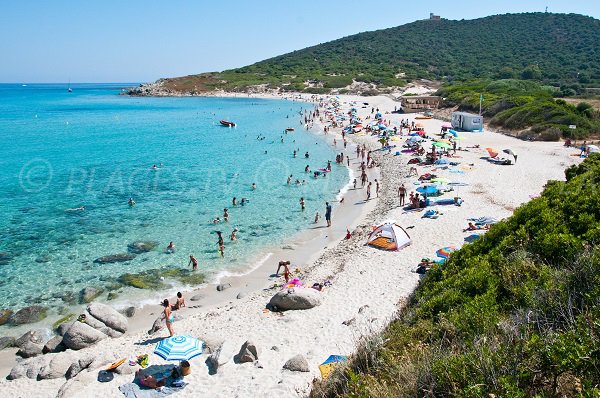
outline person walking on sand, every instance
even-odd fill
[[[190,259],[188,263],[188,266],[192,265],[192,269],[193,271],[197,270],[198,266],[198,262],[196,258],[192,255],[189,256]]]
[[[401,185],[398,190],[398,195],[400,199],[400,206],[403,206],[405,203],[406,189],[403,183]]]
[[[366,183],[368,180],[367,174],[364,171],[361,176],[361,187],[364,187]]]
[[[316,212],[315,216],[314,223],[317,224],[320,218],[320,216],[319,212]]]
[[[376,187],[376,196],[377,198],[380,190],[380,185],[377,179],[375,179]]]
[[[372,182],[369,182],[368,186],[367,184],[367,196],[366,201],[369,201],[371,196],[371,188]]]
[[[301,210],[304,211],[305,209],[305,202],[303,197],[300,198],[300,202]]]
[[[168,299],[164,299],[163,304],[164,308],[163,313],[163,319],[165,320],[166,326],[169,332],[171,338],[175,334],[172,325],[175,320],[174,319],[169,301]]]
[[[331,223],[332,207],[330,203],[328,202],[326,202],[326,209],[325,216],[327,224],[327,227],[331,227]]]
[[[356,177],[355,179],[354,177],[353,184],[353,189],[356,189],[357,181]]]

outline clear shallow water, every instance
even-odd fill
[[[300,128],[298,112],[312,105],[288,101],[223,98],[138,98],[118,95],[121,85],[73,85],[74,92],[68,94],[65,85],[0,85],[0,277],[0,308],[18,309],[36,303],[49,306],[54,313],[69,305],[61,298],[70,291],[76,297],[82,288],[88,286],[109,288],[120,275],[158,268],[187,267],[189,254],[194,254],[200,262],[200,268],[214,274],[224,270],[251,267],[248,259],[269,245],[276,244],[310,224],[316,211],[323,213],[325,200],[332,200],[348,179],[347,169],[333,163],[333,172],[326,178],[316,180],[303,171],[307,163],[314,170],[335,158],[335,152],[322,140]],[[127,262],[96,265],[93,260],[102,256],[128,252],[128,244],[138,240],[158,242],[158,247]],[[218,256],[216,230],[223,230],[226,246],[224,259]],[[210,220],[222,215],[225,207],[229,208],[230,223],[215,225]],[[288,186],[285,179],[291,174],[308,182],[302,186]],[[230,202],[233,196],[250,199],[249,205],[233,207]],[[239,123],[234,129],[218,126],[219,119],[228,119]],[[238,242],[229,242],[229,235],[234,227],[238,227]],[[178,247],[173,255],[164,253],[170,240]],[[303,196],[306,201],[306,212],[300,211],[299,200]],[[296,127],[296,132],[283,135],[285,127]],[[138,203],[132,207],[126,205],[130,195]],[[81,206],[87,207],[84,211],[66,211]],[[294,160],[292,151],[299,148],[300,155]],[[160,170],[153,170],[152,165],[162,163]],[[259,186],[255,192],[250,187],[254,181]],[[305,160],[303,154],[310,151],[310,159]],[[267,139],[257,140],[259,133]]]

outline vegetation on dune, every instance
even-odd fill
[[[433,269],[425,276],[405,307],[381,335],[369,339],[351,360],[349,366],[329,381],[316,385],[311,397],[390,397],[454,396],[463,397],[530,397],[571,396],[596,397],[600,395],[600,217],[600,155],[593,155],[580,165],[566,169],[567,182],[549,182],[542,195],[517,209],[513,216],[493,226],[482,238],[454,253],[446,264]]]
[[[178,78],[180,84],[199,90],[215,88],[242,90],[254,85],[287,86],[299,91],[307,88],[304,82],[313,81],[323,88],[337,88],[346,86],[353,81],[372,83],[379,87],[402,86],[408,81],[421,78],[434,80],[461,81],[479,78],[508,79],[515,78],[586,85],[599,85],[600,79],[600,20],[576,14],[522,13],[491,16],[472,20],[421,20],[393,28],[361,33],[275,57],[244,67],[221,72]]]
[[[595,133],[600,133],[600,113],[594,110],[590,104],[582,102],[576,105],[567,102],[557,97],[572,89],[568,86],[559,87],[545,86],[533,81],[506,79],[491,81],[482,79],[463,83],[454,83],[446,84],[436,93],[445,98],[445,104],[449,106],[458,106],[462,110],[479,112],[480,95],[483,95],[482,110],[483,115],[490,118],[490,125],[513,130],[532,129],[526,134],[537,139],[558,140],[561,136],[573,138],[583,138]],[[576,129],[569,128],[570,125],[575,125]]]

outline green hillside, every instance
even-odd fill
[[[566,169],[567,182],[550,182],[541,196],[520,207],[511,217],[493,226],[483,237],[455,252],[447,263],[431,270],[422,281],[404,309],[382,334],[366,340],[348,368],[324,385],[317,385],[310,397],[575,397],[600,397],[600,231],[600,196],[597,191],[600,180],[600,155],[593,155],[580,165]]]
[[[409,81],[420,78],[451,81],[479,78],[504,79],[513,78],[538,80],[556,86],[567,83],[600,86],[600,20],[575,14],[525,13],[499,15],[471,20],[422,20],[389,29],[361,33],[279,56],[237,69],[222,72],[190,76],[169,80],[169,87],[178,90],[207,90],[218,88],[244,90],[248,85],[269,84],[299,91],[307,89],[305,81],[312,81],[310,90],[324,91],[345,86],[356,80],[376,84],[380,87],[402,85]]]

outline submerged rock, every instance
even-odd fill
[[[0,252],[0,265],[5,265],[9,264],[12,259],[12,256],[5,252]]]
[[[7,309],[4,309],[0,310],[0,325],[2,325],[8,322],[9,318],[13,315],[14,312],[11,310]]]
[[[136,241],[128,245],[128,251],[132,253],[139,254],[149,252],[155,249],[159,244],[159,242],[151,241]]]
[[[92,262],[99,264],[103,264],[121,262],[131,261],[132,260],[136,257],[135,254],[129,253],[118,253],[120,254],[115,254],[111,255],[103,256],[96,259]]]
[[[80,291],[80,298],[79,302],[82,304],[89,303],[91,302],[103,293],[103,291],[104,290],[93,287],[86,287]]]
[[[47,307],[36,305],[26,307],[18,311],[10,317],[9,321],[14,324],[17,325],[32,323],[37,322],[46,318],[47,312]]]

